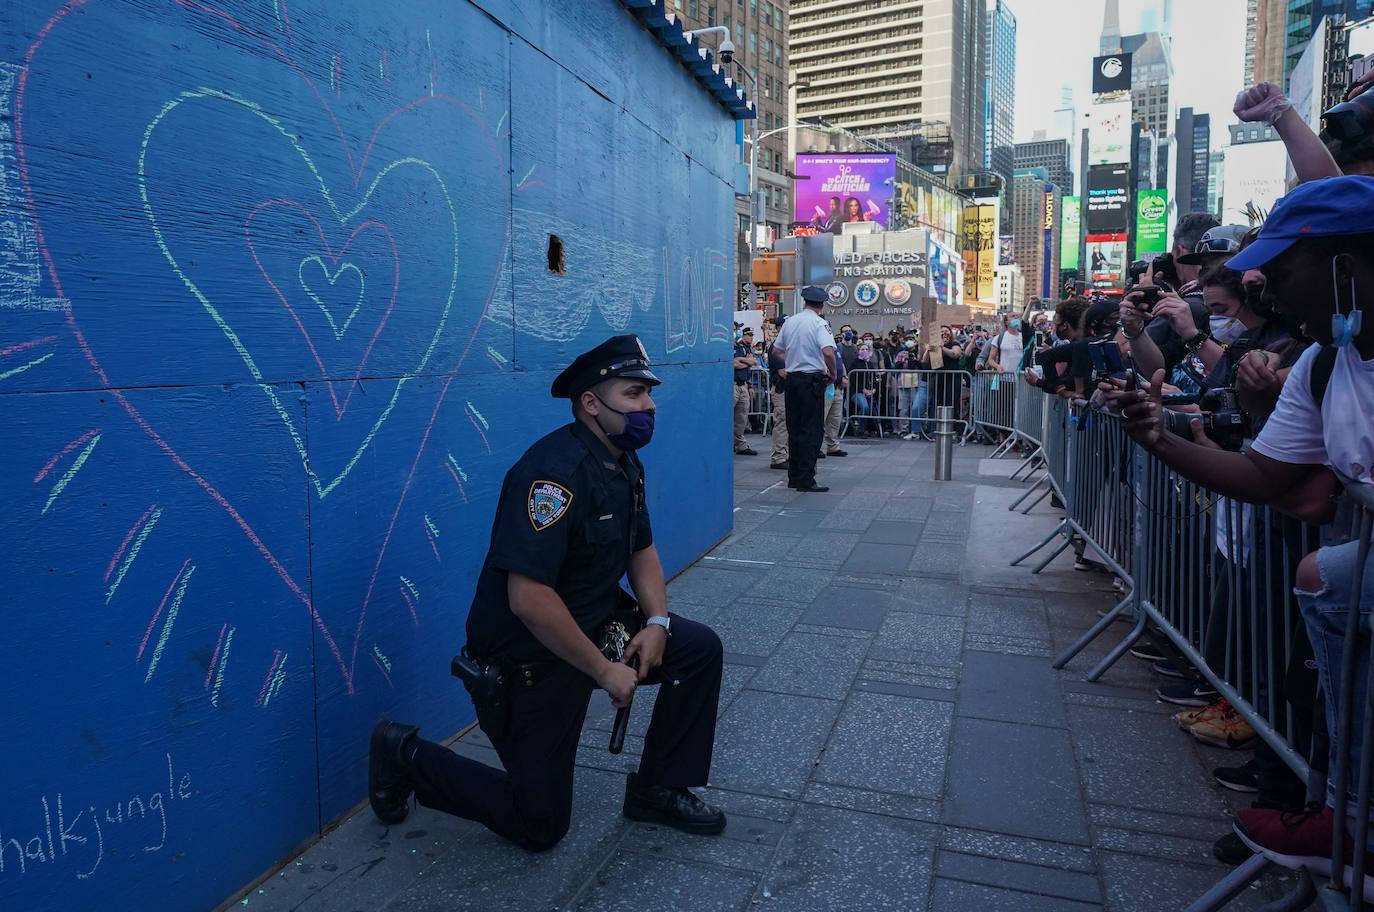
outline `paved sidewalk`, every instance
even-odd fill
[[[1201,747],[1179,732],[1152,693],[1158,681],[1142,663],[1128,656],[1097,685],[1083,682],[1084,672],[1111,644],[1109,635],[1060,673],[1050,668],[1051,656],[1097,620],[1096,610],[1112,603],[1109,576],[1074,571],[1064,556],[1038,577],[1007,562],[1047,533],[1058,517],[1045,503],[1026,517],[1006,511],[1023,487],[1006,479],[1015,462],[987,460],[987,448],[959,448],[952,482],[933,483],[931,444],[848,440],[849,458],[822,460],[818,474],[830,494],[793,493],[764,457],[736,458],[735,534],[669,585],[671,610],[713,625],[727,645],[727,663],[709,800],[726,808],[731,822],[722,838],[701,838],[625,821],[619,814],[625,771],[635,767],[652,699],[638,699],[624,755],[605,751],[612,715],[604,695],[596,695],[583,740],[572,831],[554,851],[536,856],[508,845],[476,825],[417,807],[403,825],[388,830],[364,810],[246,897],[248,909],[359,912],[378,910],[777,910],[932,910],[1180,910],[1227,871],[1211,856],[1211,842],[1228,829],[1232,795],[1212,783],[1208,770],[1248,756]],[[496,756],[478,731],[454,748],[493,764]],[[1253,909],[1284,886],[1274,880],[1238,899],[1231,908]]]

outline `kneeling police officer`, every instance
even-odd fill
[[[643,469],[635,451],[651,440],[656,412],[649,390],[660,383],[637,336],[615,336],[580,356],[552,382],[552,396],[572,400],[574,420],[533,444],[505,476],[485,560],[467,622],[468,644],[453,666],[472,696],[480,726],[498,752],[504,772],[418,737],[418,727],[382,719],[372,730],[368,798],[378,818],[391,825],[406,818],[412,791],[420,804],[478,822],[527,849],[540,852],[556,845],[569,828],[576,752],[593,688],[605,689],[618,709],[629,706],[638,685],[660,684],[638,771],[627,776],[623,813],[630,819],[660,823],[693,833],[718,834],[727,825],[723,811],[700,800],[689,788],[706,785],[711,760],[723,664],[721,641],[707,626],[668,614],[664,576],[645,503]],[[594,641],[616,608],[634,603],[618,584],[627,572],[644,625],[623,650],[623,661],[612,661]]]

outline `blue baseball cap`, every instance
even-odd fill
[[[1299,240],[1311,237],[1334,237],[1374,233],[1374,178],[1348,175],[1320,179],[1301,184],[1277,202],[1265,222],[1257,239],[1240,253],[1226,261],[1225,266],[1237,271],[1259,268],[1281,254]]]

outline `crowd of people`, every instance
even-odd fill
[[[1347,605],[1360,585],[1352,734],[1362,730],[1374,573],[1357,574],[1357,542],[1350,538],[1351,489],[1374,483],[1374,326],[1363,324],[1364,303],[1374,300],[1374,87],[1373,76],[1352,87],[1347,102],[1328,113],[1321,136],[1307,127],[1278,88],[1264,83],[1239,94],[1234,111],[1242,121],[1270,123],[1285,143],[1299,183],[1258,226],[1221,224],[1209,213],[1188,213],[1177,218],[1169,253],[1134,265],[1126,294],[1074,296],[1058,302],[1051,315],[1036,314],[1038,301],[996,329],[941,327],[928,339],[901,326],[884,335],[824,324],[813,344],[827,354],[810,373],[812,387],[825,389],[825,434],[802,442],[814,458],[844,456],[838,432],[846,404],[851,435],[929,438],[935,406],[950,405],[962,420],[970,418],[968,377],[980,371],[1019,372],[1025,383],[1068,400],[1076,411],[1113,416],[1132,440],[1181,476],[1218,496],[1207,509],[1212,553],[1196,557],[1209,571],[1210,601],[1196,651],[1213,678],[1227,674],[1237,607],[1275,614],[1261,619],[1272,658],[1234,687],[1255,706],[1263,694],[1280,694],[1285,718],[1266,721],[1307,759],[1314,780],[1303,783],[1255,729],[1161,633],[1142,640],[1131,651],[1161,675],[1158,699],[1178,705],[1177,725],[1200,742],[1253,754],[1213,771],[1219,785],[1255,796],[1214,850],[1219,858],[1236,864],[1257,851],[1281,863],[1322,870],[1353,804],[1357,774],[1325,785],[1325,801],[1310,801],[1343,751],[1358,772],[1361,745],[1337,724]],[[789,469],[787,352],[744,331],[736,351],[736,453],[754,455],[744,435],[763,383],[772,385],[772,466]],[[1296,567],[1291,590],[1279,572],[1238,573],[1251,561]],[[1092,569],[1086,542],[1078,541],[1075,567]],[[818,300],[808,310],[812,327],[824,308]]]
[[[1261,84],[1239,94],[1234,112],[1242,120],[1272,124],[1286,144],[1300,184],[1278,203],[1261,226],[1223,225],[1206,213],[1180,216],[1169,254],[1133,266],[1132,284],[1120,301],[1068,298],[1055,311],[1053,341],[1034,350],[1024,380],[1046,392],[1119,418],[1127,435],[1177,473],[1217,495],[1209,510],[1213,553],[1194,563],[1209,568],[1210,602],[1197,652],[1217,677],[1235,667],[1236,610],[1257,617],[1269,659],[1251,654],[1249,673],[1231,684],[1255,706],[1270,692],[1286,710],[1266,721],[1307,759],[1313,780],[1302,782],[1254,728],[1163,635],[1147,637],[1131,650],[1161,674],[1158,699],[1185,707],[1174,717],[1181,729],[1203,743],[1253,754],[1213,772],[1219,785],[1254,795],[1254,806],[1240,812],[1233,832],[1216,841],[1215,855],[1233,865],[1258,852],[1283,864],[1327,871],[1338,832],[1350,859],[1349,820],[1358,775],[1374,573],[1362,576],[1352,728],[1339,728],[1339,681],[1346,636],[1346,614],[1357,578],[1357,541],[1352,540],[1348,488],[1369,486],[1374,462],[1374,327],[1362,324],[1364,305],[1374,294],[1374,93],[1365,79],[1320,137],[1305,125],[1276,86]],[[1353,772],[1339,785],[1329,777],[1344,752]],[[1290,591],[1284,584],[1284,565],[1296,567]],[[1248,572],[1251,562],[1268,564],[1265,573]],[[1325,778],[1325,802],[1308,800],[1320,791]],[[1374,869],[1374,852],[1366,852],[1366,870]],[[1088,566],[1079,542],[1079,566]]]
[[[972,421],[970,375],[980,372],[1015,373],[1031,353],[1036,332],[1051,341],[1046,314],[1031,315],[1040,302],[1033,298],[1022,316],[1002,318],[999,329],[941,326],[933,343],[923,347],[920,331],[899,325],[887,333],[859,332],[846,323],[830,334],[838,365],[833,394],[827,398],[822,457],[847,455],[839,441],[847,436],[863,439],[891,437],[907,441],[933,439],[938,406],[951,406],[962,428]],[[781,359],[772,355],[772,338],[759,340],[751,327],[737,325],[734,358],[734,453],[743,456],[758,455],[746,435],[771,432],[771,467],[784,471],[789,453],[783,387],[786,371]],[[978,438],[1001,444],[1007,431],[975,425]],[[787,318],[765,321],[765,332],[774,339]],[[1008,386],[998,393],[1009,400],[1014,391]]]

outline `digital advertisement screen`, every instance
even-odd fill
[[[1128,213],[1130,177],[1129,169],[1124,165],[1089,167],[1086,182],[1087,197],[1084,216],[1085,227],[1088,234],[1108,232],[1124,232],[1129,228]]]
[[[1061,269],[1065,270],[1078,269],[1081,237],[1081,201],[1079,196],[1068,196],[1061,199]]]
[[[798,153],[796,162],[795,221],[808,223],[819,232],[840,235],[846,222],[875,222],[885,229],[889,223],[889,199],[895,195],[896,171],[896,156],[891,154],[859,153],[836,154],[828,153]]]
[[[1127,266],[1127,236],[1125,232],[1089,234],[1086,243],[1087,271],[1090,287],[1101,290],[1114,290],[1119,291],[1124,288]]]
[[[1124,164],[1130,160],[1132,104],[1129,100],[1092,105],[1089,111],[1089,165]]]
[[[1166,252],[1167,220],[1167,207],[1168,195],[1167,190],[1140,190],[1137,197],[1136,214],[1136,257],[1142,258]]]
[[[1098,94],[1130,90],[1132,82],[1132,56],[1129,52],[1095,57],[1093,64],[1092,92]]]

